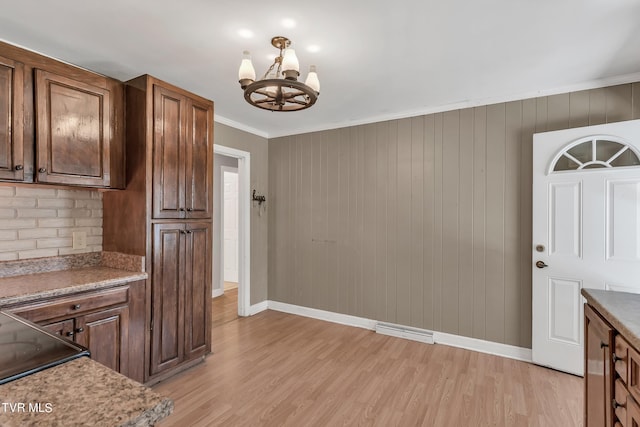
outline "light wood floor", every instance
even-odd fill
[[[235,289],[238,287],[238,283],[236,282],[234,282],[224,281],[223,285],[223,289],[226,291],[231,289]]]
[[[429,345],[376,334],[367,330],[339,325],[268,310],[253,317],[213,323],[213,352],[204,363],[155,386],[155,391],[173,398],[175,411],[160,426],[340,426],[363,425],[390,426],[581,426],[583,410],[583,382],[580,378],[522,362],[441,345]],[[214,311],[224,309],[222,300],[215,298]]]
[[[239,319],[238,318],[238,290],[236,287],[235,289],[225,290],[224,294],[212,299],[212,317],[213,329],[227,322]]]

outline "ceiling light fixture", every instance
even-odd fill
[[[290,48],[291,42],[286,37],[278,36],[271,39],[271,44],[280,50],[280,54],[275,58],[273,63],[260,79],[256,81],[256,74],[248,51],[244,51],[244,57],[239,68],[239,82],[244,92],[245,100],[256,107],[273,111],[296,111],[311,107],[316,101],[320,90],[320,86],[315,67],[311,65],[305,83],[298,82],[299,70],[299,63],[294,50]]]

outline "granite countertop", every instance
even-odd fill
[[[141,272],[135,272],[100,266],[93,266],[83,268],[22,275],[0,278],[0,306],[4,306],[46,298],[105,288],[147,278],[147,273]]]
[[[152,426],[173,412],[173,402],[169,399],[161,396],[150,389],[86,357],[77,359],[5,384],[0,385],[0,425],[4,427],[47,426],[62,426],[66,427],[85,426],[101,427],[130,426]],[[19,404],[24,404],[25,410],[19,410]],[[33,405],[29,411],[29,404]]]
[[[0,262],[0,307],[52,297],[66,295],[116,286],[132,281],[147,279],[144,257],[113,252],[95,252],[90,253],[4,262]]]
[[[631,345],[637,349],[640,349],[640,294],[590,289],[582,289],[582,294],[586,299],[588,304],[595,308],[618,332],[622,334]]]

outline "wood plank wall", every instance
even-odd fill
[[[531,293],[532,243],[531,239],[532,137],[533,133],[640,118],[640,83],[635,83],[452,111],[269,140],[269,267],[268,296],[271,300],[525,347],[531,347]]]

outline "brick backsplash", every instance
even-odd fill
[[[0,261],[54,256],[88,252],[98,252],[102,250],[102,219],[103,213],[102,192],[87,190],[72,190],[36,187],[1,185],[0,190]],[[84,231],[86,234],[87,248],[78,250],[72,249],[72,234],[76,231]]]

